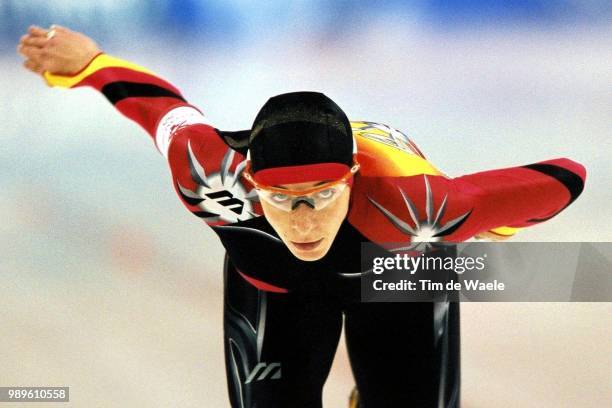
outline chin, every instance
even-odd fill
[[[326,253],[314,254],[306,254],[296,251],[291,251],[295,257],[303,261],[316,261],[322,258],[325,254]]]

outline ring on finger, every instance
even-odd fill
[[[46,35],[46,37],[48,40],[54,37],[56,33],[56,31],[57,30],[53,29],[49,31],[48,31]]]

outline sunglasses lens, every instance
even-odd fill
[[[264,189],[258,189],[257,191],[260,198],[272,206],[283,211],[289,212],[299,207],[300,202],[304,202],[316,210],[320,210],[326,207],[337,199],[343,192],[347,185],[346,183],[342,182],[305,195],[300,195],[298,191],[287,191],[287,193],[281,193],[277,191],[272,191]]]

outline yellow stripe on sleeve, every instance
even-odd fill
[[[489,230],[492,232],[499,235],[506,236],[512,236],[522,228],[516,228],[512,227],[502,226],[503,227],[499,227]]]
[[[145,68],[127,61],[104,54],[100,54],[91,61],[82,71],[77,74],[72,76],[56,75],[49,72],[45,71],[43,76],[49,86],[69,88],[77,84],[87,77],[101,69],[109,67],[118,67],[125,68],[144,73],[155,75],[153,72]]]

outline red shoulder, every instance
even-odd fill
[[[177,193],[187,208],[195,215],[201,218],[210,225],[223,225],[249,219],[263,214],[252,185],[242,175],[246,162],[246,158],[226,145],[222,139],[212,127],[205,125],[192,125],[176,132],[171,141],[168,152],[168,160],[171,170],[174,185]]]

